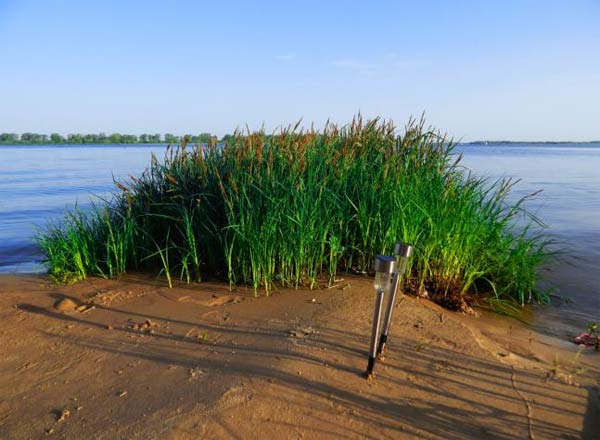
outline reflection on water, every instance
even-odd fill
[[[521,180],[512,193],[513,201],[543,188],[542,193],[528,204],[529,208],[549,225],[547,231],[562,243],[565,254],[544,272],[544,286],[554,285],[559,295],[572,297],[573,302],[552,308],[545,308],[535,314],[538,327],[555,334],[575,333],[592,320],[600,321],[600,276],[597,272],[600,253],[600,144],[560,144],[556,145],[521,145],[459,146],[457,150],[465,155],[461,164],[477,174],[492,178],[511,177]],[[36,230],[51,221],[59,221],[67,207],[89,205],[91,195],[107,197],[113,189],[113,176],[117,179],[140,173],[149,163],[152,151],[161,159],[165,146],[86,145],[82,146],[52,146],[18,147],[0,146],[0,272],[28,272],[41,270],[39,253],[33,239]]]

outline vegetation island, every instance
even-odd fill
[[[523,205],[527,197],[513,204],[506,202],[513,183],[509,180],[490,181],[473,176],[459,165],[452,153],[456,144],[421,122],[410,121],[400,136],[392,121],[356,119],[341,128],[330,123],[322,131],[304,131],[292,126],[270,136],[261,131],[247,134],[236,133],[217,147],[213,143],[189,145],[187,137],[177,146],[169,147],[163,161],[155,158],[143,174],[116,184],[118,190],[113,199],[88,212],[71,211],[65,221],[48,229],[39,239],[51,276],[62,282],[72,282],[93,275],[112,279],[128,271],[143,271],[166,277],[170,286],[177,278],[189,283],[215,277],[270,293],[274,286],[313,288],[322,278],[332,283],[339,273],[369,273],[376,254],[391,252],[397,240],[415,244],[416,251],[407,276],[407,288],[453,308],[461,308],[476,300],[507,310],[535,300],[546,303],[548,297],[536,287],[539,267],[548,255],[548,239],[542,234],[540,222],[532,215],[525,229],[515,230],[514,218],[529,214]]]

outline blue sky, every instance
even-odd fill
[[[410,116],[425,112],[428,122],[458,139],[581,140],[600,139],[600,1],[362,1],[244,2],[222,1],[0,1],[0,131],[68,132],[193,133],[208,131],[221,135],[247,123],[252,129],[264,124],[267,130],[302,119],[319,127],[328,119],[343,123],[359,110],[366,116],[381,115],[403,125]]]

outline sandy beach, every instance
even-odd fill
[[[277,291],[271,296],[254,298],[253,291],[214,282],[168,289],[153,278],[129,275],[118,282],[92,278],[72,286],[55,286],[44,276],[4,276],[0,277],[0,435],[2,439],[66,438],[133,439],[257,438],[423,438],[444,439],[477,438],[593,439],[600,434],[599,394],[600,378],[600,354],[589,349],[579,354],[575,345],[536,333],[518,321],[481,312],[479,318],[449,311],[427,301],[407,296],[397,307],[385,360],[377,365],[373,382],[364,379],[374,297],[370,279],[354,277],[342,279],[331,289]]]

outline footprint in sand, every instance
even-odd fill
[[[213,295],[211,299],[207,300],[203,299],[194,298],[190,296],[184,296],[177,298],[178,302],[188,303],[192,303],[204,306],[211,306],[209,307],[217,306],[221,306],[229,304],[235,304],[240,303],[243,299],[242,297],[238,296],[225,295],[221,296]]]
[[[241,302],[242,300],[243,299],[239,296],[228,296],[230,295],[219,296],[213,295],[212,299],[206,302],[206,305],[211,306],[221,306],[229,304],[236,304]]]

